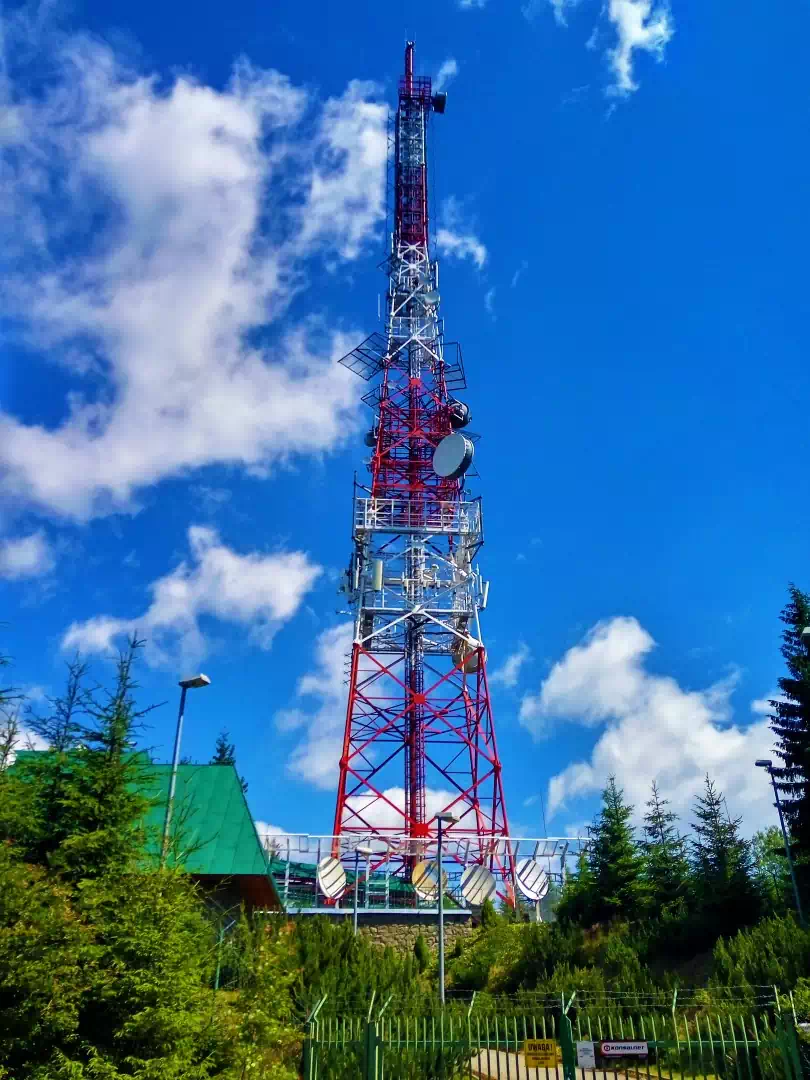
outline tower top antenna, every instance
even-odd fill
[[[411,94],[413,86],[413,72],[414,42],[409,40],[406,44],[405,55],[405,76],[404,74],[406,92]]]

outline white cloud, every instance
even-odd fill
[[[450,57],[443,62],[433,83],[433,91],[438,92],[445,91],[447,86],[458,73],[459,68],[455,59]]]
[[[42,576],[54,568],[55,562],[51,548],[43,531],[39,530],[28,535],[0,540],[0,578],[16,580]]]
[[[359,817],[347,816],[347,823],[354,828],[364,824],[377,829],[402,829],[404,820],[405,792],[403,787],[394,786],[382,790],[382,800],[372,795],[358,796],[347,800],[349,809],[354,811]],[[458,794],[447,790],[427,788],[425,794],[425,809],[428,820],[454,802]]]
[[[708,771],[726,796],[733,812],[743,813],[746,830],[752,830],[772,817],[768,791],[753,763],[755,758],[768,755],[774,739],[765,720],[743,726],[731,723],[730,697],[737,679],[733,675],[703,690],[685,690],[671,677],[649,673],[644,660],[654,647],[653,639],[634,617],[616,617],[598,624],[554,666],[537,694],[523,697],[519,719],[537,738],[547,734],[549,723],[558,718],[601,730],[588,760],[576,761],[550,780],[548,806],[550,816],[564,807],[571,798],[598,793],[612,773],[641,816],[653,778],[678,812],[687,815]]]
[[[522,641],[513,653],[509,655],[501,666],[491,674],[489,680],[490,684],[498,684],[511,688],[517,685],[522,668],[531,656],[531,649]]]
[[[639,88],[633,77],[633,54],[637,49],[651,53],[659,62],[663,58],[665,48],[675,32],[669,7],[664,3],[654,7],[653,0],[609,0],[608,17],[615,27],[618,41],[615,47],[608,50],[607,56],[616,81],[608,90],[609,94],[625,96]]]
[[[780,690],[776,689],[770,692],[766,697],[759,699],[752,700],[750,704],[751,711],[756,715],[769,716],[773,714],[774,710],[771,701],[786,701]]]
[[[459,0],[458,7],[463,10],[483,9],[488,1],[486,0]]]
[[[444,224],[437,229],[436,242],[437,248],[440,254],[460,259],[470,259],[480,270],[487,260],[487,249],[463,219],[463,215],[457,200],[451,196],[444,201],[440,218]]]
[[[555,20],[560,27],[567,27],[567,10],[578,5],[581,0],[548,0],[552,7]],[[522,9],[523,14],[527,19],[531,20],[538,16],[542,8],[547,10],[547,0],[527,0]]]
[[[356,421],[357,382],[336,362],[362,335],[334,333],[318,322],[278,327],[294,295],[304,287],[314,258],[331,267],[358,256],[383,219],[387,112],[372,84],[352,82],[344,93],[321,104],[281,73],[238,62],[226,87],[218,91],[181,74],[168,84],[128,69],[109,48],[95,40],[49,34],[47,55],[35,56],[53,75],[47,87],[28,91],[29,72],[9,72],[18,84],[0,136],[5,144],[0,176],[0,219],[4,230],[2,315],[13,319],[27,345],[67,369],[72,383],[61,420],[48,426],[0,412],[0,464],[7,499],[78,519],[132,506],[138,489],[214,462],[265,468],[294,455],[325,452],[341,442]],[[7,20],[9,57],[31,53],[14,41],[21,23]]]
[[[290,774],[323,790],[334,790],[342,747],[346,710],[347,691],[345,669],[352,642],[353,623],[342,623],[321,633],[316,640],[316,667],[299,680],[297,691],[299,698],[313,697],[318,703],[314,711],[298,708],[278,711],[275,718],[276,727],[283,732],[301,729],[304,733],[301,741],[294,749],[287,763],[287,769]]]
[[[496,291],[496,287],[492,287],[485,293],[484,300],[484,307],[488,314],[494,315],[494,299]]]
[[[278,629],[296,613],[303,599],[322,571],[303,552],[253,553],[242,555],[222,544],[215,529],[194,525],[187,531],[192,558],[149,586],[153,601],[144,613],[134,619],[102,615],[70,626],[62,639],[62,647],[91,653],[109,651],[121,635],[137,633],[148,638],[147,659],[154,664],[173,663],[177,654],[185,664],[202,659],[208,650],[208,644],[200,626],[201,617],[208,616],[249,629],[251,640],[262,648],[269,648]]]
[[[526,260],[523,260],[520,265],[513,274],[510,284],[510,288],[515,288],[520,278],[527,268],[529,264]]]

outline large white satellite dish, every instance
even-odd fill
[[[428,900],[437,898],[439,877],[438,864],[434,861],[423,860],[417,863],[413,868],[411,875],[411,882],[418,896],[422,899]],[[443,871],[442,876],[443,885],[446,889],[447,875]]]
[[[317,869],[317,880],[322,893],[329,899],[335,900],[340,898],[346,890],[347,882],[346,873],[340,861],[334,857],[326,856],[319,861]]]
[[[451,479],[456,479],[460,477],[466,472],[473,460],[474,446],[471,440],[459,432],[455,432],[442,439],[436,447],[433,456],[433,470],[440,477]]]
[[[538,860],[527,858],[518,863],[516,870],[516,878],[518,887],[523,895],[529,900],[538,901],[548,893],[550,882],[548,874]]]
[[[493,875],[484,867],[480,865],[474,865],[467,868],[461,876],[461,892],[467,902],[472,905],[479,906],[495,895],[497,886]]]

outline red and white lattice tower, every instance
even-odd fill
[[[373,334],[340,362],[374,385],[364,399],[376,412],[366,443],[372,448],[369,485],[355,484],[353,528],[354,550],[344,586],[356,616],[350,667],[349,693],[334,826],[336,854],[352,838],[386,838],[403,875],[435,846],[438,813],[448,813],[459,820],[446,829],[448,856],[489,867],[510,896],[513,873],[501,765],[497,752],[479,618],[489,592],[475,559],[483,542],[481,502],[465,489],[464,471],[471,461],[474,437],[463,436],[470,410],[452,395],[466,385],[459,346],[445,341],[439,305],[437,261],[430,259],[428,224],[427,133],[430,112],[444,113],[446,95],[432,94],[430,78],[413,76],[413,42],[407,43],[393,138],[394,219],[390,254],[383,266],[388,277],[385,334]],[[443,440],[441,476],[434,469],[434,452]]]

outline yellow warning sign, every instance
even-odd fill
[[[525,1058],[525,1064],[527,1068],[556,1068],[559,1056],[559,1050],[557,1041],[548,1039],[533,1039],[523,1041],[523,1051]]]

